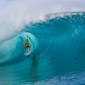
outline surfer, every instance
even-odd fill
[[[24,43],[26,49],[26,53],[28,56],[30,52],[31,44],[29,42],[29,40],[28,40],[25,42]]]
[[[29,41],[28,39],[25,43],[24,41],[25,47],[26,48],[31,48],[31,46],[29,42]]]

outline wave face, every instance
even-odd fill
[[[34,85],[84,85],[85,83],[85,40],[85,13],[83,12],[79,12],[81,13],[72,13],[50,14],[46,16],[44,21],[40,21],[35,23],[31,22],[29,26],[29,24],[25,26],[24,25],[24,30],[8,40],[6,40],[0,43],[0,84],[3,85],[32,85],[30,84],[34,83]],[[25,54],[26,50],[24,47],[24,43],[28,38],[31,44],[31,52],[29,56],[26,56]],[[62,15],[64,16],[59,16]]]

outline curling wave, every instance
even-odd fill
[[[85,51],[84,53],[85,47],[85,14],[84,12],[81,12],[77,13],[68,13],[54,14],[46,15],[44,21],[40,21],[35,23],[33,22],[24,26],[24,30],[23,30],[17,35],[8,40],[1,42],[0,47],[0,66],[1,66],[0,70],[4,69],[3,73],[1,70],[0,72],[2,75],[0,78],[0,80],[4,79],[7,80],[7,78],[12,81],[13,80],[17,81],[22,80],[19,85],[21,85],[22,82],[30,82],[28,81],[34,82],[39,81],[39,84],[41,85],[40,82],[57,76],[58,77],[62,78],[62,76],[71,76],[75,75],[75,74],[80,76],[82,72],[84,75],[85,67]],[[24,54],[26,50],[24,47],[24,43],[27,39],[30,41],[31,45],[31,54],[28,56],[24,55]],[[68,81],[64,80],[63,81],[67,83],[65,84],[62,83],[62,85],[68,85]],[[84,79],[85,77],[81,76],[82,79]],[[6,69],[7,70],[7,74],[3,74],[6,73]],[[74,85],[74,81],[73,84],[71,85]],[[55,80],[56,79],[52,80],[55,81]],[[77,83],[76,80],[75,83]],[[85,83],[84,80],[83,83]],[[62,81],[62,79],[60,80]],[[72,80],[74,80],[73,78]],[[23,85],[25,85],[24,83]],[[9,76],[6,76],[7,75]]]

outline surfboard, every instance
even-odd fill
[[[27,48],[25,54],[27,56],[29,56],[31,52],[31,49],[29,48]]]

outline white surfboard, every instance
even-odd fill
[[[32,49],[28,48],[27,47],[25,55],[28,56],[30,55],[31,51],[31,50]]]

